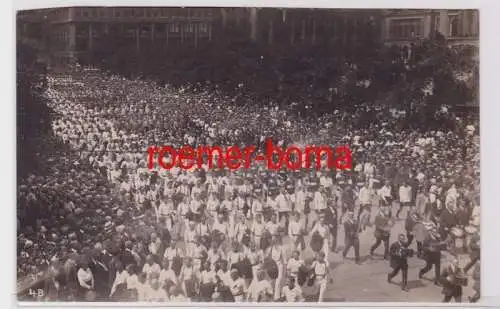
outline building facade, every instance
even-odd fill
[[[120,44],[118,47],[128,47],[133,46],[138,50],[152,46],[167,48],[171,44],[189,44],[195,47],[201,42],[212,40],[212,35],[217,8],[196,8],[124,7],[71,7],[69,8],[57,8],[18,13],[18,35],[40,40],[47,51],[55,58],[63,62],[71,61],[78,57],[84,57],[101,48],[112,43]],[[32,32],[32,28],[38,28],[38,31]]]
[[[162,50],[180,44],[196,47],[216,40],[245,41],[254,41],[260,44],[287,47],[304,45],[328,47],[330,48],[352,46],[369,41],[403,45],[431,37],[438,31],[447,39],[448,44],[472,44],[477,46],[479,41],[479,10],[400,10],[318,9],[262,8],[132,7],[67,7],[18,12],[18,37],[37,42],[38,46],[59,62],[65,62],[84,57],[103,49],[124,48],[140,51],[152,47]]]
[[[384,41],[388,44],[409,44],[418,40],[431,38],[437,32],[444,36],[450,45],[461,44],[479,45],[479,10],[385,10],[384,15],[384,21],[382,27],[382,36]]]
[[[232,22],[228,27],[235,27],[235,24],[239,25],[252,40],[262,43],[275,44],[282,44],[286,46],[301,45],[344,45],[369,39],[380,39],[380,20],[381,14],[380,10],[317,9],[285,8],[231,8],[223,10],[223,24],[227,27]]]
[[[195,48],[200,44],[217,39],[227,39],[235,41],[253,41],[262,44],[291,46],[302,45],[344,45],[367,39],[380,38],[380,10],[293,9],[273,8],[199,8],[129,7],[71,7],[19,12],[18,17],[18,35],[25,37],[37,38],[50,54],[64,62],[79,57],[91,54],[105,45],[118,44],[121,48],[134,46],[137,50],[146,49],[153,45],[157,48],[167,48],[172,44],[188,44]]]

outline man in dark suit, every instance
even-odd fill
[[[389,245],[390,231],[392,227],[392,221],[389,215],[389,208],[381,208],[380,212],[375,219],[375,236],[374,234],[376,240],[375,244],[371,248],[369,253],[373,256],[375,251],[378,247],[383,241],[384,247],[384,259],[387,259],[389,254]]]
[[[103,261],[107,256],[103,252],[102,245],[98,243],[95,247],[93,251],[90,256],[89,267],[95,279],[95,287],[98,299],[104,299],[109,295],[109,291],[111,287],[109,285],[109,265]]]
[[[419,271],[419,278],[422,278],[424,274],[428,272],[434,265],[435,271],[435,276],[434,281],[435,285],[441,285],[439,281],[440,275],[441,260],[441,256],[442,244],[439,233],[435,229],[430,231],[428,237],[424,241],[422,245],[423,256],[426,263],[425,267]]]
[[[129,264],[137,265],[137,259],[136,255],[132,250],[133,245],[132,241],[127,240],[125,243],[124,247],[125,247],[120,256],[120,261],[121,261],[123,265],[131,265]]]
[[[444,297],[443,302],[450,302],[451,298],[455,298],[455,302],[460,303],[462,299],[462,287],[457,280],[457,277],[463,276],[463,272],[459,266],[459,261],[455,258],[443,271],[441,275],[443,287],[443,291]]]
[[[401,287],[403,291],[408,291],[407,285],[408,269],[408,255],[406,250],[408,250],[406,237],[404,234],[400,234],[397,242],[393,243],[390,248],[390,254],[391,258],[390,261],[390,265],[393,270],[390,274],[389,272],[387,279],[390,284],[393,277],[394,278],[399,272],[401,270],[402,274],[402,278]]]
[[[470,248],[470,261],[463,269],[466,274],[480,259],[480,238],[479,234],[476,234],[472,236],[469,244]]]
[[[351,185],[348,184],[345,189],[342,190],[342,213],[346,213],[349,210],[353,210],[354,208],[354,200],[355,200],[354,196],[354,192]]]
[[[331,251],[335,253],[337,245],[338,227],[338,221],[337,210],[330,205],[329,205],[325,211],[325,221],[327,224],[332,238],[332,242],[330,248]]]
[[[355,260],[358,265],[360,263],[359,250],[360,245],[359,244],[359,225],[356,219],[352,210],[349,210],[346,214],[344,221],[345,241],[345,247],[343,253],[343,257],[345,258],[350,248],[354,246],[355,256]]]

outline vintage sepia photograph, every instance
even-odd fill
[[[480,228],[479,9],[345,9],[226,7],[85,7],[75,6],[16,11],[17,185],[17,300],[23,302],[140,302],[164,303],[353,302],[478,302],[480,298]]]

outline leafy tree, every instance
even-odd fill
[[[35,158],[36,146],[38,139],[50,130],[51,112],[43,96],[46,86],[46,66],[37,60],[37,52],[35,48],[25,43],[19,42],[17,46],[17,126],[18,176],[21,177],[35,166],[36,162]]]

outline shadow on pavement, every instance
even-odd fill
[[[407,286],[409,290],[421,288],[426,286],[427,285],[423,284],[421,280],[411,280],[413,281],[408,281],[408,282]]]

